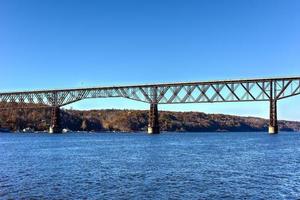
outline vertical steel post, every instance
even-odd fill
[[[62,131],[61,125],[60,108],[57,106],[51,108],[51,123],[49,131],[49,133],[61,133]]]
[[[51,123],[49,133],[60,133],[62,132],[61,123],[60,112],[60,108],[57,106],[51,108]]]
[[[159,122],[158,106],[157,97],[157,88],[155,87],[156,88],[152,88],[152,101],[150,105],[149,117],[148,122],[148,133],[151,134],[158,134],[160,133]]]
[[[159,134],[160,132],[159,124],[159,120],[158,109],[157,104],[155,104],[151,103],[150,108],[149,114],[149,118],[148,133],[151,134]]]
[[[269,134],[277,134],[278,132],[277,112],[277,106],[276,89],[276,83],[273,81],[271,81],[270,84],[270,113],[269,130]]]
[[[52,98],[51,116],[51,125],[50,123],[49,133],[62,133],[61,122],[60,112],[60,108],[58,104],[58,96],[57,92],[54,92]]]

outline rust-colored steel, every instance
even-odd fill
[[[269,128],[269,132],[270,134],[274,134],[278,133],[278,129],[277,114],[277,99],[276,88],[276,84],[273,84],[273,82],[270,86],[270,113]]]
[[[52,107],[51,114],[51,124],[49,132],[52,133],[61,133],[62,130],[61,125],[60,108],[58,107]]]
[[[150,134],[158,134],[160,133],[159,122],[159,116],[158,111],[157,104],[150,104],[149,118],[148,121],[149,119],[148,132]]]

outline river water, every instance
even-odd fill
[[[222,199],[300,199],[300,133],[281,133],[272,137],[266,133],[166,133],[158,135],[148,135],[144,133],[127,134],[121,133],[105,133],[89,134],[77,133],[57,135],[41,134],[12,134],[0,133],[0,199]]]

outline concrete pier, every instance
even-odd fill
[[[278,126],[272,126],[270,125],[268,130],[269,134],[277,134],[278,132]]]

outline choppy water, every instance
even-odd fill
[[[149,136],[145,134],[114,134],[100,133],[98,134],[70,134],[60,135],[38,134],[0,134],[0,199],[7,199],[146,199],[289,199],[300,199],[300,133],[284,133],[274,136],[270,136],[266,133],[174,133]]]

